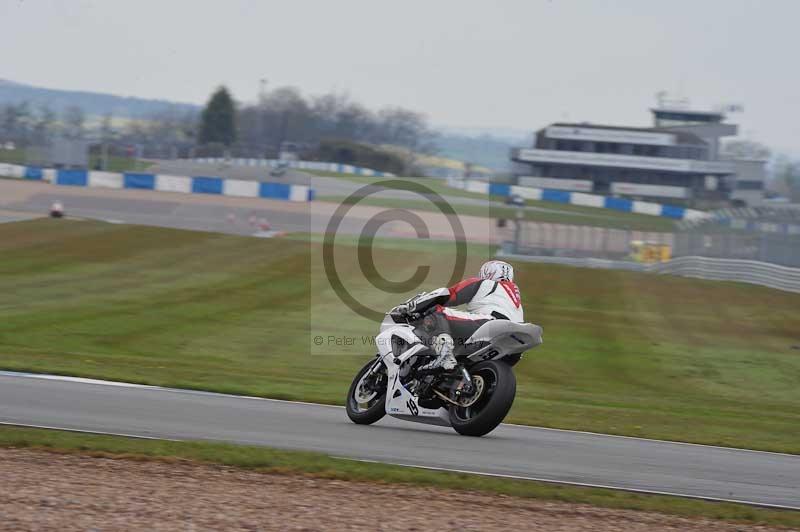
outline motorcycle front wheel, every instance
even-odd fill
[[[385,406],[387,383],[386,368],[381,361],[372,359],[357,374],[353,380],[348,393],[346,404],[347,415],[355,424],[373,424],[385,416]]]
[[[490,432],[502,422],[513,404],[516,390],[516,378],[510,366],[504,362],[494,361],[484,361],[473,366],[469,370],[473,378],[473,385],[478,384],[479,396],[467,406],[450,405],[449,416],[452,427],[461,435],[476,436],[482,436]]]

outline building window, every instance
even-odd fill
[[[758,181],[736,180],[736,190],[763,190],[764,186],[764,181]]]

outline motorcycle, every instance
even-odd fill
[[[480,326],[462,345],[458,345],[454,353],[459,364],[451,371],[430,371],[419,369],[437,355],[426,341],[429,337],[420,325],[427,316],[435,312],[435,307],[424,313],[409,316],[387,313],[375,338],[378,350],[375,358],[362,367],[353,380],[348,393],[346,404],[347,414],[354,423],[368,425],[376,422],[386,415],[409,421],[451,427],[461,435],[482,436],[489,433],[501,423],[512,406],[516,391],[516,379],[512,369],[524,352],[542,343],[542,327],[528,323],[516,323],[501,319],[491,320]]]

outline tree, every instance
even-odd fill
[[[83,109],[77,106],[70,106],[64,110],[63,120],[65,137],[69,139],[79,139],[83,138],[84,134],[85,115]]]
[[[322,139],[314,155],[318,160],[350,164],[396,174],[403,174],[407,167],[407,161],[399,149],[389,149],[343,139]]]
[[[103,116],[100,124],[99,131],[100,137],[103,142],[111,141],[114,135],[113,122],[113,117],[112,113],[108,112]]]
[[[31,114],[28,102],[22,102],[18,104],[7,104],[0,113],[0,132],[10,140],[21,142],[26,141],[31,127]]]
[[[313,97],[305,97],[296,87],[279,87],[261,95],[257,103],[243,106],[237,112],[238,139],[236,149],[259,156],[267,155],[276,156],[282,141],[289,141],[310,149],[326,138],[378,145],[391,145],[415,152],[432,153],[436,151],[435,141],[436,137],[428,125],[426,117],[422,114],[396,107],[388,108],[375,112],[354,101],[345,93],[334,92]]]
[[[220,86],[213,94],[203,111],[201,117],[199,140],[201,144],[218,143],[228,147],[236,141],[236,113],[234,101],[226,87]]]
[[[56,123],[56,113],[46,104],[40,106],[37,111],[33,126],[33,136],[34,142],[41,144],[47,143],[53,133]]]

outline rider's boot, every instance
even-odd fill
[[[419,368],[421,370],[434,370],[441,369],[449,371],[456,367],[457,361],[454,355],[454,341],[451,335],[443,333],[437,336],[434,340],[432,347],[437,356],[433,361]]]

